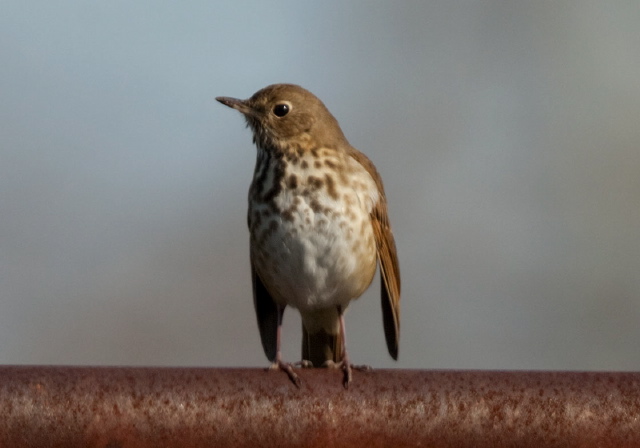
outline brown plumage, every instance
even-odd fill
[[[347,353],[343,315],[350,301],[360,296],[371,283],[377,264],[381,273],[381,296],[385,336],[389,352],[394,359],[398,357],[400,304],[400,274],[395,244],[388,218],[386,200],[381,178],[371,161],[348,143],[337,121],[318,98],[303,88],[288,84],[278,84],[263,88],[246,101],[219,96],[218,101],[243,113],[252,132],[258,151],[253,181],[250,188],[248,220],[254,301],[263,348],[275,367],[284,370],[297,385],[299,380],[291,365],[282,361],[280,351],[280,331],[285,307],[291,306],[299,310],[303,321],[302,362],[315,366],[336,365],[344,370],[346,388],[351,380],[351,364]]]

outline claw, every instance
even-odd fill
[[[352,365],[352,368],[356,370],[366,372],[373,371],[373,369],[371,366],[367,365]]]
[[[349,385],[352,381],[352,369],[361,370],[368,370],[372,369],[368,366],[352,366],[350,362],[346,356],[339,362],[335,362],[331,360],[327,360],[322,366],[328,368],[343,369],[343,385],[345,389],[348,389]]]
[[[347,359],[344,359],[342,363],[342,367],[344,374],[343,381],[343,385],[345,389],[348,389],[349,385],[350,382],[351,384],[352,378],[352,369],[351,365]]]
[[[269,368],[269,370],[279,370],[284,371],[297,388],[301,388],[301,381],[298,376],[293,370],[292,364],[284,362],[280,360],[276,360],[278,361],[273,362]]]
[[[314,366],[312,362],[308,360],[304,360],[304,359],[300,361],[295,363],[294,365],[295,367],[306,368],[313,368]]]

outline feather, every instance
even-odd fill
[[[371,212],[371,220],[373,228],[381,277],[381,300],[385,338],[389,352],[393,359],[397,359],[398,355],[400,331],[400,307],[401,285],[399,263],[394,239],[388,217],[385,193],[381,177],[370,159],[353,147],[349,147],[348,154],[365,168],[371,176],[378,187],[379,197]]]
[[[270,295],[257,273],[252,258],[251,263],[251,270],[253,291],[254,303],[259,330],[261,340],[265,354],[271,362],[275,362],[277,351],[277,339],[278,323],[284,310],[279,308]]]

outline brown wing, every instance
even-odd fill
[[[381,285],[381,300],[383,315],[383,320],[386,342],[390,355],[397,360],[398,355],[400,324],[400,304],[401,286],[399,266],[394,238],[388,220],[386,205],[381,200],[372,212],[372,221],[377,247],[377,253],[380,267]]]
[[[363,154],[351,146],[347,151],[349,155],[361,164],[373,178],[379,190],[380,198],[371,213],[372,222],[377,248],[377,254],[380,268],[381,280],[381,300],[383,315],[383,321],[386,341],[389,353],[396,360],[398,355],[400,328],[400,307],[401,285],[399,265],[395,243],[388,217],[386,200],[381,178],[372,162]]]
[[[261,340],[264,351],[268,359],[273,362],[276,358],[277,346],[277,330],[279,318],[279,313],[283,313],[284,309],[280,310],[265,287],[257,273],[252,258],[251,263],[251,270],[253,293],[254,303]]]

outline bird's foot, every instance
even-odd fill
[[[367,365],[353,365],[352,368],[356,370],[364,372],[368,372],[373,371],[373,368],[371,366]]]
[[[314,367],[313,363],[309,360],[304,360],[299,361],[294,364],[295,367],[306,368],[312,368]]]
[[[293,382],[296,387],[300,388],[301,382],[297,374],[294,372],[292,364],[284,362],[278,359],[269,366],[269,370],[279,370],[284,371],[292,382]]]
[[[331,360],[326,360],[322,367],[341,369],[343,370],[344,377],[343,378],[343,385],[345,389],[348,389],[349,385],[352,381],[352,370],[365,371],[370,371],[373,369],[367,365],[352,365],[349,360],[348,357],[344,357],[342,361],[338,362],[335,362]]]

